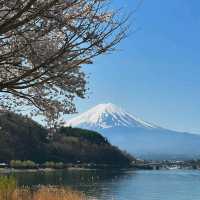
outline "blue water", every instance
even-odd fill
[[[200,200],[200,171],[143,171],[139,171],[135,174],[131,173],[118,183],[113,183],[111,189],[112,187],[111,195],[114,199],[123,200],[128,200],[132,199],[137,200]],[[102,198],[105,199],[107,198]]]
[[[64,171],[41,172],[35,172],[23,173],[25,172],[15,173],[18,180],[19,184],[24,185],[36,185],[40,184],[49,185],[47,184],[56,185],[64,185],[83,192],[87,194],[91,199],[108,200],[200,200],[200,171],[196,170],[175,170],[145,171],[123,170],[96,170],[92,171],[76,170],[62,170]]]

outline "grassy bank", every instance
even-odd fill
[[[36,189],[33,189],[28,187],[24,187],[18,188],[17,185],[16,180],[12,177],[0,177],[0,200],[86,200],[86,198],[82,193],[76,192],[66,188],[62,187],[42,186]]]

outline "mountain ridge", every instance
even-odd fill
[[[134,127],[155,128],[162,128],[155,125],[142,120],[140,118],[136,117],[125,111],[121,108],[111,103],[107,103],[103,104],[99,104],[96,106],[81,114],[77,117],[73,118],[65,123],[65,126],[79,126],[84,123],[87,124],[87,127],[90,126],[93,128],[102,128],[125,127]]]
[[[145,159],[161,159],[192,159],[200,157],[200,135],[192,133],[182,132],[172,130],[164,128],[142,120],[134,116],[120,108],[114,105],[109,103],[110,104],[100,104],[94,107],[74,118],[66,122],[65,126],[79,127],[82,128],[97,131],[107,138],[111,143],[128,152],[140,158]]]
[[[31,119],[25,116],[19,115],[12,112],[6,111],[0,111],[0,163],[10,163],[11,160],[23,160],[21,161],[30,160],[36,163],[44,163],[48,161],[58,162],[62,162],[66,164],[77,164],[77,160],[81,164],[94,164],[101,165],[128,166],[132,161],[132,157],[125,153],[120,150],[109,143],[106,138],[99,134],[98,132],[86,130],[78,128],[69,128],[61,127],[57,129],[52,138],[48,138],[49,130],[39,124]]]

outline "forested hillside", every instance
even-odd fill
[[[8,162],[11,160],[31,160],[38,163],[43,163],[47,161],[51,161],[67,163],[88,163],[101,164],[124,165],[128,165],[131,161],[132,158],[125,154],[116,147],[112,146],[107,140],[107,139],[100,135],[99,133],[82,129],[72,128],[61,128],[55,133],[54,138],[48,139],[48,130],[32,120],[26,117],[20,116],[16,114],[9,112],[5,112],[1,111],[0,116],[0,162]]]

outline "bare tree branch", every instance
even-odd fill
[[[58,117],[62,114],[71,113],[75,111],[74,98],[79,97],[84,98],[86,91],[86,81],[84,72],[81,70],[81,66],[93,62],[93,58],[101,54],[114,50],[114,48],[126,35],[128,18],[120,19],[118,11],[111,11],[108,0],[9,0],[0,0],[0,106],[9,109],[14,110],[26,106],[33,106],[33,110],[36,114],[41,113],[55,122]]]

